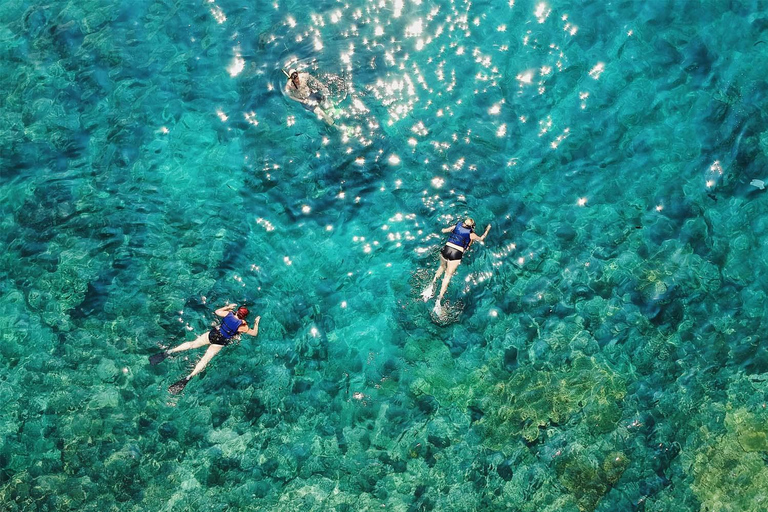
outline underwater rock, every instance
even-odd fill
[[[510,347],[504,350],[502,362],[502,366],[506,371],[513,372],[518,366],[518,349],[515,347]]]
[[[416,404],[420,411],[428,415],[430,415],[438,411],[439,407],[439,403],[435,397],[430,395],[420,395],[416,400]]]
[[[768,468],[765,464],[764,457],[766,453],[763,449],[765,446],[759,432],[765,433],[765,429],[752,430],[752,426],[758,426],[744,409],[739,409],[732,412],[727,412],[725,422],[727,430],[726,434],[701,432],[702,436],[694,452],[686,455],[687,462],[692,462],[691,468],[694,479],[691,487],[702,504],[710,509],[727,511],[752,510],[755,504],[768,500]],[[740,443],[744,442],[749,451]]]
[[[504,481],[508,482],[513,478],[514,474],[514,468],[512,463],[510,460],[506,460],[497,466],[497,473]]]
[[[749,412],[745,409],[739,408],[726,415],[726,419],[727,423],[735,433],[739,444],[746,452],[764,452],[768,453],[768,427],[764,420],[759,419],[756,415]]]
[[[621,452],[611,452],[606,456],[602,465],[605,480],[611,485],[615,485],[629,465],[629,461],[625,454]]]
[[[626,394],[624,379],[605,363],[600,362],[594,357],[586,357],[575,351],[573,360],[556,369],[540,368],[529,366],[519,367],[508,380],[499,381],[492,386],[475,388],[471,399],[478,405],[474,408],[484,414],[477,419],[477,426],[483,435],[483,444],[494,449],[505,450],[516,436],[520,436],[530,444],[539,438],[542,428],[552,423],[560,424],[569,421],[579,410],[584,413],[580,421],[601,432],[607,432],[613,429],[621,414],[621,410],[617,404]]]
[[[120,372],[117,367],[114,361],[106,359],[102,359],[96,369],[96,373],[100,380],[104,382],[114,382],[119,374]]]
[[[88,403],[89,407],[96,409],[115,408],[119,406],[119,390],[113,387],[102,387],[96,388],[98,392]]]
[[[570,456],[559,460],[556,465],[556,471],[562,484],[575,498],[579,508],[582,512],[589,512],[594,511],[600,501],[609,488],[600,470],[593,461],[581,456]]]
[[[576,238],[577,234],[576,230],[570,225],[565,224],[558,227],[555,232],[555,235],[562,240],[567,242],[571,241]]]
[[[175,424],[168,422],[164,422],[159,427],[158,431],[161,437],[165,439],[176,438],[178,430]]]

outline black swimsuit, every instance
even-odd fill
[[[209,340],[211,344],[225,346],[232,342],[232,338],[226,339],[217,328],[213,328],[209,333]]]
[[[447,260],[449,261],[462,260],[463,252],[455,248],[445,245],[441,251],[441,255]]]

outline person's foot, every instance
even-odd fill
[[[434,294],[434,283],[430,283],[423,291],[421,295],[424,302],[428,302],[432,297]]]
[[[442,308],[440,299],[438,299],[433,310],[436,315],[438,316],[442,316]]]

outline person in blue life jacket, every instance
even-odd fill
[[[465,252],[473,242],[478,241],[483,242],[491,228],[490,224],[486,226],[484,234],[479,237],[475,232],[475,222],[471,217],[462,221],[458,221],[454,226],[450,226],[441,230],[442,233],[451,233],[440,253],[440,265],[435,274],[432,281],[422,293],[422,298],[426,302],[433,296],[435,284],[438,278],[444,274],[442,284],[434,310],[436,314],[440,315],[442,311],[441,302],[449,284],[458,267]]]
[[[223,319],[220,325],[199,336],[193,341],[184,343],[172,349],[152,355],[149,359],[151,365],[157,365],[172,354],[208,345],[208,349],[189,375],[173,384],[168,388],[172,394],[179,394],[193,377],[202,371],[216,354],[225,346],[231,343],[237,335],[244,334],[254,336],[258,335],[260,316],[256,317],[252,329],[247,325],[246,321],[249,311],[246,307],[240,307],[234,312],[237,304],[229,304],[216,310],[215,314]]]

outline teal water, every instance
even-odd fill
[[[235,0],[184,2],[38,2],[7,0],[0,4],[0,232],[4,249],[0,255],[0,509],[9,511],[366,510],[427,511],[726,511],[765,510],[768,499],[768,356],[765,352],[768,198],[751,180],[766,180],[768,15],[766,1],[514,1],[246,2]],[[194,338],[215,323],[214,309],[232,301],[262,316],[260,335],[225,348],[178,398],[166,388],[191,369],[202,349],[149,367],[147,355]],[[448,320],[435,318],[418,296],[436,268],[442,228],[467,215],[492,228],[485,244],[473,247],[448,289]],[[332,128],[283,95],[283,67],[300,67],[333,84],[337,103]]]

